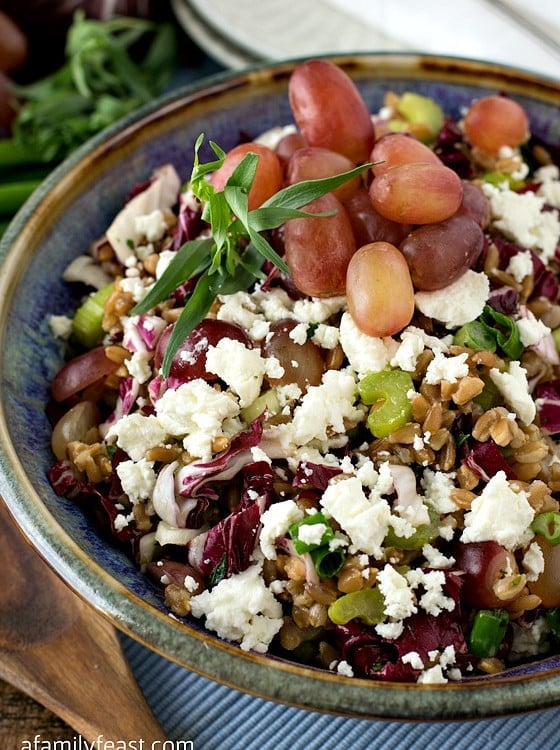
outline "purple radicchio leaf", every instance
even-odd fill
[[[99,426],[99,431],[101,438],[105,437],[112,425],[116,424],[119,420],[130,412],[135,403],[139,393],[139,384],[136,378],[128,376],[120,379],[119,384],[119,391],[114,411],[109,416],[105,422]]]
[[[445,593],[456,601],[456,609],[453,613],[443,612],[436,616],[421,612],[405,619],[403,632],[398,638],[390,640],[380,636],[372,629],[356,621],[335,628],[335,636],[343,658],[352,666],[356,675],[380,680],[408,682],[416,682],[420,671],[413,668],[411,664],[402,662],[402,657],[411,652],[417,652],[423,663],[427,666],[431,660],[429,655],[431,651],[442,651],[449,646],[454,647],[458,665],[469,663],[468,651],[459,606],[461,579],[459,575],[451,571],[446,571]]]
[[[182,192],[179,197],[179,211],[175,228],[171,240],[171,250],[179,250],[185,242],[195,239],[199,234],[202,228],[203,223],[201,218],[202,210],[200,202],[190,193]]]
[[[189,497],[196,493],[202,485],[211,480],[218,481],[224,481],[230,479],[238,473],[243,466],[251,461],[251,448],[255,447],[261,442],[265,413],[253,421],[248,429],[236,435],[231,441],[229,448],[215,458],[208,462],[196,461],[189,464],[180,469],[177,475],[179,492],[182,496]]]
[[[508,479],[513,480],[517,478],[515,473],[502,454],[498,446],[492,439],[485,442],[474,442],[464,459],[464,463],[478,476],[487,483],[494,475],[500,471],[504,471]]]
[[[538,384],[535,390],[535,400],[539,422],[542,431],[547,434],[552,435],[560,433],[560,379]]]
[[[496,289],[491,290],[487,303],[489,305],[498,312],[505,315],[512,315],[517,313],[519,304],[519,293],[511,287],[503,286]]]
[[[339,466],[331,466],[304,461],[301,461],[298,466],[293,481],[293,486],[299,488],[320,490],[325,491],[331,479],[342,472]]]
[[[241,493],[241,500],[231,513],[208,531],[195,537],[188,545],[188,559],[190,564],[203,575],[209,585],[215,584],[220,579],[245,570],[250,564],[258,537],[262,514],[270,505],[274,475],[267,462],[255,462],[246,466],[243,472],[243,487]]]

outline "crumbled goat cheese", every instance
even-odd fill
[[[534,420],[536,413],[536,406],[534,401],[529,392],[529,388],[526,371],[517,360],[509,362],[509,371],[502,372],[497,368],[492,368],[489,373],[491,379],[498,389],[505,401],[513,410],[524,424],[528,425]]]
[[[210,590],[205,591],[190,600],[193,617],[206,617],[206,626],[221,638],[240,643],[240,648],[246,651],[253,650],[260,653],[265,653],[274,637],[283,625],[282,606],[266,586],[261,574],[261,566],[253,564],[243,571],[222,580]]]
[[[300,527],[298,533],[298,539],[305,544],[319,546],[324,535],[327,532],[328,528],[324,523],[315,523],[313,524],[305,524]],[[334,548],[344,545],[341,544],[335,544]]]
[[[118,446],[127,453],[133,461],[140,461],[148,450],[164,443],[167,437],[167,432],[158,418],[154,415],[129,414],[124,416],[111,426],[106,437],[109,442],[114,436]]]
[[[153,467],[155,462],[146,460],[143,458],[136,462],[131,460],[122,461],[116,466],[116,471],[121,483],[123,490],[133,504],[151,498],[156,480],[156,475]]]
[[[290,526],[295,523],[303,519],[304,513],[292,499],[271,504],[267,510],[262,514],[261,521],[261,529],[259,539],[260,548],[266,559],[273,560],[277,558],[275,543],[278,538],[285,536]]]
[[[52,315],[49,319],[49,327],[54,337],[65,340],[69,339],[73,332],[73,326],[72,319],[63,315]]]
[[[447,328],[452,329],[457,328],[477,318],[482,312],[489,295],[490,287],[488,278],[486,274],[468,269],[459,279],[442,289],[434,291],[422,291],[415,294],[416,307],[426,316],[437,320],[445,324]]]
[[[398,639],[402,634],[404,630],[404,624],[402,620],[399,620],[394,622],[390,622],[380,623],[375,626],[375,630],[380,637],[390,640]]]
[[[425,349],[425,343],[423,338],[417,334],[409,330],[404,330],[401,335],[401,341],[396,351],[389,364],[393,367],[406,371],[411,372],[415,370],[418,357]]]
[[[547,165],[538,169],[535,174],[535,179],[541,183],[537,191],[538,195],[543,197],[547,204],[560,209],[560,171],[557,165]]]
[[[223,434],[223,424],[226,419],[236,417],[239,412],[239,404],[231,394],[217,391],[202,379],[195,380],[182,384],[176,390],[168,389],[156,403],[155,407],[158,421],[169,436],[183,437],[183,447],[194,457],[208,459],[212,456],[211,445],[213,438]]]
[[[413,669],[421,670],[424,669],[424,664],[418,652],[412,651],[403,655],[401,658],[402,663],[411,665]]]
[[[359,379],[368,373],[380,371],[387,367],[398,348],[398,343],[389,337],[383,338],[372,337],[362,332],[357,326],[349,313],[345,312],[341,317],[340,326],[340,343],[352,369],[357,373]]]
[[[294,442],[301,446],[315,440],[327,442],[332,434],[345,436],[346,443],[346,432],[364,419],[364,409],[359,406],[354,406],[357,396],[357,388],[353,376],[347,372],[336,370],[327,370],[323,375],[321,385],[309,387],[301,402],[294,411],[292,425]]]
[[[380,591],[384,599],[384,610],[386,615],[396,620],[402,620],[417,612],[414,593],[406,578],[402,575],[391,565],[387,564],[383,569],[378,572],[376,580]]]
[[[128,373],[142,384],[147,382],[151,379],[152,375],[151,361],[153,356],[151,352],[146,352],[136,351],[124,362]]]
[[[537,250],[545,263],[553,257],[560,239],[560,221],[556,213],[551,211],[543,211],[545,204],[545,198],[531,191],[520,193],[509,190],[506,183],[500,186],[495,186],[485,182],[483,186],[483,190],[489,201],[493,225],[507,237],[523,247]]]
[[[340,525],[351,541],[350,552],[361,551],[379,558],[383,556],[382,543],[388,531],[391,518],[391,512],[388,501],[366,496],[361,483],[357,477],[351,477],[332,483],[326,488],[320,501],[322,506]]]
[[[339,674],[348,677],[353,677],[354,673],[352,668],[350,664],[344,660],[342,660],[331,664],[330,667]]]
[[[452,611],[455,607],[455,601],[450,597],[445,596],[443,589],[445,582],[445,573],[441,570],[435,570],[427,571],[420,568],[410,569],[406,574],[406,579],[413,590],[420,586],[425,590],[418,602],[419,606],[429,614],[437,617],[443,610]]]
[[[122,292],[130,294],[135,302],[140,302],[146,294],[148,290],[141,278],[137,277],[129,277],[120,279],[119,285]]]
[[[419,676],[417,680],[417,684],[445,684],[448,682],[448,678],[444,676],[441,665],[438,664],[423,671]]]
[[[206,358],[206,366],[209,371],[219,376],[231,389],[238,396],[240,407],[248,406],[259,396],[265,375],[276,378],[281,378],[285,371],[276,357],[263,358],[258,349],[249,349],[241,342],[227,337],[222,339],[214,346],[208,347]]]
[[[141,216],[137,216],[134,221],[134,227],[137,236],[144,237],[149,242],[155,242],[163,237],[167,229],[167,224],[163,212],[158,208],[148,214]]]
[[[522,559],[522,566],[526,574],[527,581],[532,582],[536,581],[541,573],[544,571],[545,564],[544,557],[541,547],[537,542],[532,542],[526,551]]]
[[[469,366],[467,363],[468,353],[464,352],[456,356],[446,357],[441,351],[436,351],[432,360],[429,364],[426,372],[425,379],[428,384],[436,385],[444,381],[451,383],[456,383],[458,379],[466,376],[469,372]]]
[[[534,510],[528,500],[526,492],[522,490],[514,491],[507,479],[504,471],[499,471],[489,481],[480,495],[473,500],[470,509],[464,516],[464,529],[460,541],[464,543],[471,542],[494,541],[511,550],[523,545],[534,535],[529,527],[534,517]]]
[[[296,126],[292,124],[282,126],[275,126],[263,132],[254,139],[254,142],[266,146],[272,150],[274,150],[282,138],[288,135],[296,132]]]
[[[425,499],[439,514],[452,513],[457,510],[457,505],[452,499],[452,493],[455,488],[453,480],[456,477],[454,473],[447,474],[442,472],[433,471],[427,467],[424,471],[420,482],[425,494]]]
[[[510,273],[518,283],[522,283],[525,278],[532,275],[534,270],[532,255],[529,250],[524,250],[512,256],[506,268],[506,272]]]
[[[431,544],[425,544],[422,548],[422,553],[426,560],[429,567],[436,569],[446,569],[452,567],[455,562],[455,558],[451,557],[447,557],[439,550]]]
[[[523,317],[519,318],[516,322],[522,344],[526,347],[535,346],[539,344],[543,339],[551,333],[551,329],[540,320],[536,318],[532,312],[528,309],[524,311]]]

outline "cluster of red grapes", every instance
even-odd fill
[[[282,138],[274,151],[257,143],[244,143],[229,152],[222,168],[211,177],[215,188],[220,189],[243,156],[251,150],[260,156],[248,207],[256,208],[286,184],[335,175],[369,161],[374,163],[366,180],[358,177],[305,207],[310,213],[333,212],[332,216],[289,220],[283,231],[284,253],[295,285],[302,293],[320,297],[346,294],[350,313],[361,330],[372,336],[392,336],[410,323],[414,310],[414,292],[438,290],[457,280],[479,256],[483,246],[483,231],[490,219],[487,199],[475,183],[462,180],[430,147],[408,133],[382,133],[377,139],[371,114],[357,86],[341,68],[326,60],[310,60],[296,67],[289,82],[289,100],[298,131]],[[529,123],[524,109],[512,99],[496,95],[474,100],[464,118],[465,137],[471,146],[497,157],[503,147],[516,148],[529,137]]]

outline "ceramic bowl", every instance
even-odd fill
[[[60,276],[68,262],[102,234],[132,186],[145,180],[156,166],[171,161],[182,175],[189,176],[195,138],[202,132],[227,150],[238,142],[240,132],[254,136],[275,125],[292,121],[286,91],[294,61],[213,76],[194,87],[180,89],[137,112],[92,140],[53,172],[18,214],[1,241],[0,298],[1,405],[0,416],[0,492],[28,539],[67,584],[124,632],[177,663],[217,681],[260,696],[305,708],[365,718],[447,719],[497,716],[560,704],[560,656],[513,672],[446,685],[426,686],[391,684],[347,677],[302,666],[275,657],[245,652],[194,625],[185,626],[166,613],[160,591],[121,553],[104,541],[73,504],[53,494],[46,475],[52,462],[49,425],[45,412],[49,382],[61,363],[61,348],[51,335],[48,322],[51,314],[66,314],[73,301]],[[353,77],[373,111],[382,105],[384,92],[413,90],[435,98],[454,117],[476,96],[503,90],[516,96],[529,112],[532,131],[552,143],[560,144],[560,84],[515,70],[480,62],[421,55],[368,54],[331,58]]]

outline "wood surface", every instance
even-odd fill
[[[0,501],[0,568],[2,572],[0,590],[0,678],[21,690],[60,717],[77,732],[92,742],[100,735],[115,742],[142,739],[147,743],[167,739],[143,696],[131,671],[115,629],[88,605],[75,595],[50,569],[24,539]],[[7,710],[0,704],[0,717]],[[7,747],[0,743],[1,750]]]

